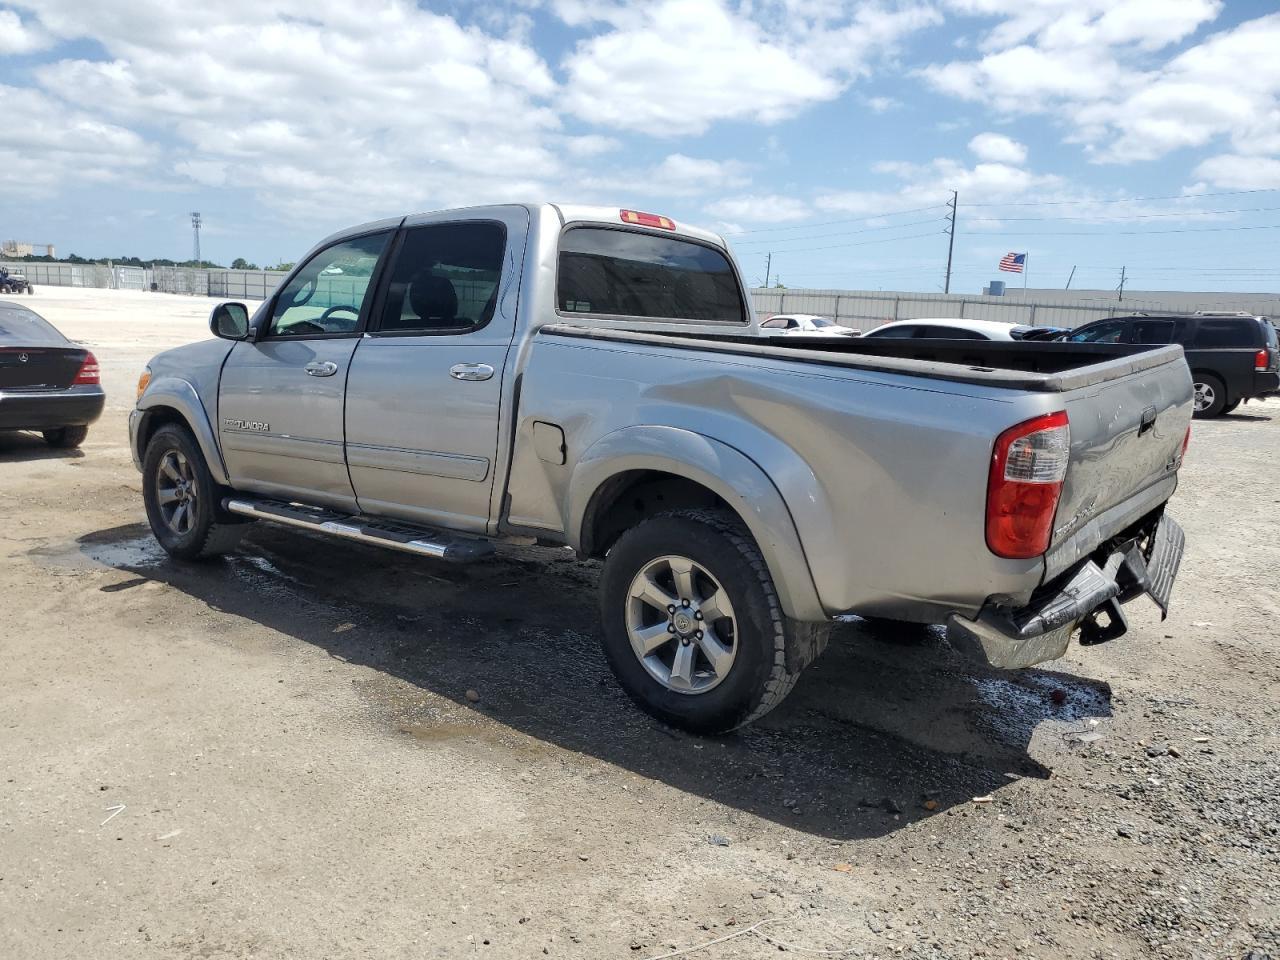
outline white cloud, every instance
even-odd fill
[[[14,12],[10,10],[0,9],[0,55],[16,55],[32,53],[46,48],[52,44],[52,38],[42,29],[24,21]]]
[[[773,223],[790,222],[802,220],[812,215],[812,209],[804,200],[777,194],[726,197],[709,204],[705,208],[706,212],[713,217],[728,221],[758,223],[766,222]]]
[[[1018,165],[1022,164],[1027,159],[1027,148],[1023,144],[1004,135],[988,132],[984,132],[973,137],[969,142],[968,147],[980,160]]]
[[[717,120],[746,119],[769,124],[790,117],[806,106],[833,99],[907,33],[936,21],[936,13],[921,4],[890,10],[866,2],[846,10],[824,3],[771,0],[730,6],[721,0],[657,0],[645,3],[588,4],[579,0],[562,0],[556,5],[560,15],[569,25],[607,24],[608,30],[580,42],[564,64],[568,76],[563,101],[566,110],[589,122],[661,136],[700,133]]]
[[[1207,159],[1198,165],[1194,174],[1202,178],[1215,187],[1229,189],[1280,189],[1280,158],[1261,156],[1219,155]]]
[[[615,138],[594,134],[568,137],[564,143],[566,150],[573,156],[583,158],[595,157],[619,150],[623,144]]]
[[[595,194],[613,197],[632,195],[678,197],[702,195],[713,190],[745,186],[750,180],[742,163],[733,160],[719,161],[676,153],[667,156],[657,164],[641,169],[611,171],[607,173],[583,176],[578,186]]]
[[[874,96],[866,99],[867,106],[875,113],[883,113],[901,106],[901,101],[885,96]]]

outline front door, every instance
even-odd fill
[[[352,361],[346,405],[347,460],[358,503],[364,512],[479,532],[486,531],[494,483],[504,368],[512,340],[528,213],[525,209],[511,206],[474,219],[460,219],[457,213],[408,220],[388,267],[384,295]]]
[[[276,296],[267,323],[255,342],[238,342],[224,365],[219,392],[219,435],[231,482],[236,488],[282,498],[354,510],[355,500],[344,457],[343,405],[350,364],[369,310],[374,279],[393,232],[386,230],[334,243],[310,258]]]

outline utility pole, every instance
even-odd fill
[[[950,281],[951,277],[957,209],[958,205],[958,191],[953,190],[952,200],[947,204],[950,208],[948,235],[949,234],[948,254],[944,287],[944,294],[949,294]]]
[[[771,260],[772,256],[771,252],[767,254],[766,265],[766,274],[764,283],[764,287],[767,289],[769,285],[769,281],[771,268]]]
[[[1118,290],[1118,302],[1123,301],[1123,291],[1126,280],[1126,267],[1122,266],[1120,280]]]
[[[1076,269],[1076,265],[1073,265],[1064,289],[1069,289]]]
[[[200,230],[202,222],[202,218],[200,212],[192,212],[190,216],[193,230],[194,244],[194,258],[197,269],[201,262],[200,235]]]

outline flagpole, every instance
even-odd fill
[[[1027,276],[1029,273],[1029,252],[1024,253],[1024,268],[1023,272],[1024,276],[1024,291],[1027,289]]]

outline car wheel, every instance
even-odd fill
[[[43,431],[42,436],[48,445],[55,448],[68,449],[79,447],[87,437],[88,429],[87,425],[78,425]]]
[[[1225,386],[1221,379],[1211,374],[1193,373],[1194,405],[1193,416],[1202,419],[1217,417],[1223,413],[1227,400]]]
[[[232,521],[220,507],[221,491],[213,479],[197,443],[183,426],[168,424],[158,429],[147,445],[143,466],[143,487],[144,503],[149,523],[158,542],[170,555],[180,559],[193,559],[219,555],[232,549],[243,532],[244,524]]]
[[[684,510],[653,517],[625,532],[610,550],[605,561],[601,583],[604,652],[623,689],[646,712],[668,724],[702,734],[722,733],[756,720],[783,701],[804,667],[824,648],[830,625],[795,622],[784,615],[764,558],[744,525],[730,513],[707,510]]]
[[[1232,412],[1241,405],[1242,400],[1237,400],[1225,405],[1221,411],[1224,415]]]

